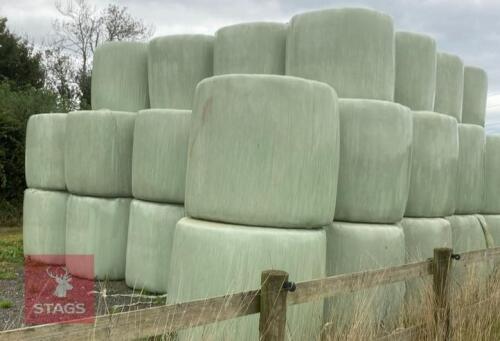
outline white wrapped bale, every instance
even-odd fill
[[[65,258],[66,212],[67,193],[52,191],[45,191],[34,189],[28,189],[24,192],[23,215],[23,249],[25,257],[29,256],[33,260],[49,264],[64,264]]]
[[[407,203],[410,179],[412,132],[413,127],[411,113],[408,108],[397,104],[383,101],[367,100],[341,99],[339,103],[340,123],[340,164],[335,219],[341,221],[377,223],[396,223],[402,219]]]
[[[294,16],[290,22],[287,40],[286,74],[321,81],[331,85],[341,98],[359,98],[376,99],[392,101],[394,97],[395,71],[394,36],[393,21],[388,15],[368,9],[356,8],[346,8],[342,9],[331,9],[306,13]]]
[[[149,91],[151,108],[162,108],[191,109],[196,86],[202,79],[212,76],[213,72],[213,45],[214,37],[206,35],[172,35],[153,39],[149,42],[148,55]]]
[[[482,213],[491,214],[495,215],[500,213],[500,135],[486,135],[485,160],[484,199]]]
[[[436,112],[449,115],[456,118],[459,123],[462,122],[462,107],[463,97],[464,75],[464,65],[461,59],[457,56],[445,53],[438,53],[437,58],[436,88],[434,110]]]
[[[130,216],[128,232],[125,279],[128,286],[139,290],[144,289],[150,292],[163,293],[167,292],[167,285],[173,240],[176,223],[184,216],[184,207],[182,206],[151,203],[138,200],[132,200],[130,207]]]
[[[267,75],[223,75],[204,80],[198,85],[191,127],[186,180],[186,214],[191,217],[207,220],[249,225],[298,228],[321,227],[333,221],[337,182],[339,141],[337,96],[332,88],[322,83],[291,77]]]
[[[406,217],[445,217],[453,214],[455,210],[455,197],[459,148],[457,123],[455,119],[446,115],[437,114],[432,112],[413,112],[413,135],[411,181],[409,195],[405,213]]]
[[[91,101],[93,110],[105,109],[123,111],[134,111],[149,108],[148,81],[147,48],[147,44],[138,42],[108,42],[99,46],[95,51],[93,58],[93,65],[91,83]]]
[[[93,272],[89,274],[89,269],[76,258],[72,257],[66,257],[66,267],[71,274],[81,278],[104,280],[102,279],[121,280],[125,278],[125,266],[130,199],[107,199],[70,195],[67,204],[66,251],[66,255],[92,255],[94,261]]]
[[[404,232],[406,256],[406,263],[421,262],[433,257],[435,248],[452,248],[452,236],[450,223],[446,219],[438,218],[404,218],[400,224]],[[432,277],[425,277],[406,281],[406,300],[410,305],[418,304],[432,293]]]
[[[485,215],[481,216],[483,217],[488,227],[488,231],[490,232],[492,239],[493,244],[492,247],[500,247],[500,215]],[[500,264],[500,261],[495,262]]]
[[[461,253],[485,249],[488,247],[483,227],[479,218],[474,215],[455,215],[445,218],[450,222],[452,233],[452,245],[454,253]],[[471,286],[483,286],[491,271],[490,264],[485,262],[470,264],[466,267],[461,262],[454,262],[452,266],[452,277],[453,289],[458,292],[461,290],[471,290]]]
[[[485,133],[483,128],[476,125],[464,124],[458,124],[459,138],[459,156],[457,182],[456,209],[455,214],[473,214],[481,212],[483,206],[484,184],[485,160]]]
[[[68,115],[66,127],[67,136],[65,148],[65,177],[68,191],[75,194],[106,197],[127,197],[131,195],[131,180],[133,137],[134,125],[136,113],[120,112],[104,110],[98,111],[82,111],[72,112]]]
[[[396,75],[394,100],[399,103],[408,107],[413,110],[419,110],[432,111],[434,107],[435,90],[436,82],[436,62],[437,56],[435,40],[429,36],[407,32],[397,32],[395,36]]]
[[[214,75],[227,74],[285,74],[286,40],[287,28],[286,24],[266,22],[257,22],[255,23],[246,23],[223,27],[216,32],[216,36],[214,48]]]
[[[25,174],[28,187],[49,190],[66,190],[64,174],[64,152],[66,121],[66,114],[55,114],[40,114],[31,116],[28,121],[26,133],[25,162]]]
[[[327,276],[331,276],[356,272],[372,270],[401,265],[405,263],[405,243],[403,230],[399,227],[394,225],[384,225],[335,222],[325,229],[327,237],[327,251],[326,266]],[[381,321],[391,324],[395,320],[401,309],[405,292],[405,286],[404,281],[371,289],[363,290],[352,293],[339,295],[325,301],[325,322],[332,321],[340,328],[348,327],[359,318],[368,325],[372,323],[377,325]]]
[[[325,256],[326,242],[324,230],[284,229],[262,228],[206,222],[183,217],[177,224],[172,253],[168,289],[168,303],[176,303],[224,295],[259,288],[262,270],[279,269],[289,273],[291,281],[304,281],[325,277]],[[187,330],[179,333],[180,340],[202,340],[202,335],[214,340],[258,340],[258,314],[222,322],[204,327]],[[323,319],[323,301],[318,301],[291,307],[287,311],[287,318],[290,335],[296,340],[312,340],[317,338],[321,330]]]
[[[464,70],[464,85],[463,96],[462,119],[462,123],[474,124],[479,125],[484,127],[485,123],[486,109],[488,86],[488,77],[486,72],[482,69],[470,66],[466,66]]]
[[[191,119],[191,111],[187,110],[159,109],[142,110],[136,118],[134,134],[132,166],[132,193],[135,198],[151,201],[183,204],[184,199],[188,144]]]

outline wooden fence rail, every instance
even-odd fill
[[[288,274],[282,271],[271,270],[262,272],[261,289],[201,300],[94,317],[93,323],[58,323],[34,326],[0,332],[0,340],[85,340],[89,339],[100,340],[129,340],[171,333],[176,331],[248,315],[260,313],[259,329],[262,341],[284,341],[287,306],[319,300],[339,294],[353,292],[358,290],[432,275],[434,292],[436,300],[435,319],[439,326],[436,340],[449,340],[450,330],[449,276],[452,259],[460,259],[461,264],[486,261],[500,257],[500,247],[491,249],[470,252],[452,256],[452,249],[435,249],[434,258],[426,261],[383,269],[335,276],[297,283],[288,282]],[[414,326],[381,338],[378,340],[391,340],[404,339],[424,328],[423,326]]]

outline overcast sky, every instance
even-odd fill
[[[488,103],[488,122],[490,131],[495,125],[500,133],[500,0],[346,0],[342,1],[310,0],[120,0],[114,2],[120,5],[127,6],[132,14],[155,26],[156,30],[155,36],[168,34],[191,33],[214,33],[219,27],[240,22],[257,21],[288,21],[294,14],[315,9],[344,6],[361,6],[375,8],[390,14],[394,18],[396,30],[407,30],[431,34],[437,41],[439,50],[457,54],[468,64],[483,67],[489,73],[490,83]],[[8,17],[10,29],[39,43],[51,33],[51,24],[58,16],[55,6],[55,0],[0,0],[0,15]],[[90,0],[98,7],[103,7],[111,1],[105,0]]]

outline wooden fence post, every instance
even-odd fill
[[[433,286],[435,297],[435,304],[436,304],[434,316],[436,324],[436,339],[445,341],[450,339],[451,332],[450,327],[450,311],[449,296],[450,294],[449,277],[451,266],[452,249],[448,248],[438,248],[434,250]]]
[[[262,271],[261,278],[260,311],[259,329],[261,341],[282,341],[285,339],[286,323],[286,305],[287,291],[283,289],[283,284],[288,281],[288,273],[277,270]]]

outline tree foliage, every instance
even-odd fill
[[[126,7],[110,4],[105,9],[100,10],[89,4],[88,0],[70,0],[64,3],[57,2],[55,6],[64,19],[54,21],[54,29],[58,38],[55,45],[62,51],[78,58],[79,64],[75,79],[80,89],[80,108],[85,109],[90,108],[90,84],[92,56],[97,46],[106,41],[144,40],[150,37],[154,31],[153,27],[146,25],[143,21],[132,16]]]
[[[41,64],[42,57],[40,53],[35,53],[32,46],[28,42],[17,37],[8,30],[7,25],[7,18],[0,18],[0,81],[8,81],[13,89],[20,89],[31,86],[31,87],[40,88],[44,86],[44,70]]]

